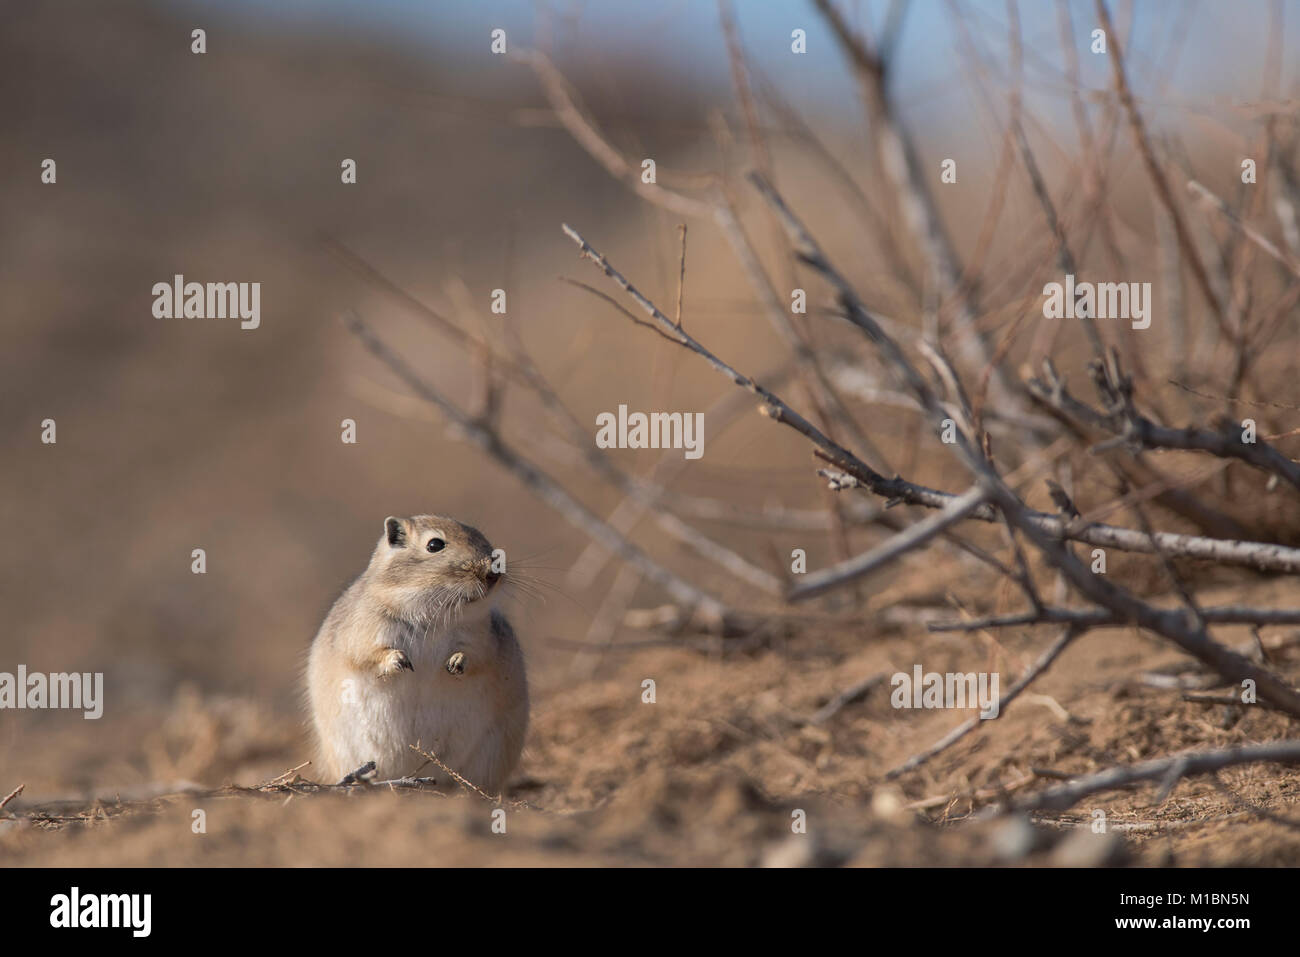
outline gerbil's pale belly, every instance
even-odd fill
[[[508,686],[512,677],[504,673],[490,634],[455,628],[435,638],[431,636],[404,646],[414,668],[386,678],[357,674],[353,701],[343,703],[331,728],[322,729],[342,775],[373,759],[378,780],[417,775],[440,778],[446,774],[412,749],[412,744],[437,756],[444,764],[489,793],[499,793],[518,757],[522,729],[511,729],[520,719],[508,696],[500,694],[503,682]],[[465,674],[452,676],[445,668],[446,659],[457,650],[466,655]]]

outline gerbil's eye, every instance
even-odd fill
[[[432,553],[438,552],[445,548],[446,543],[442,538],[434,538],[430,539],[427,545],[427,550]]]

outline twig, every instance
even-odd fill
[[[354,770],[346,774],[337,784],[339,786],[345,786],[365,781],[369,776],[373,775],[376,769],[376,762],[372,760],[367,762]]]
[[[1086,627],[1069,625],[1057,639],[1030,667],[999,701],[997,717],[1001,717],[1010,703],[1051,665],[1067,646],[1086,631]],[[887,780],[896,778],[921,766],[956,743],[980,725],[985,719],[977,715],[957,726],[928,748],[914,755],[885,774]]]
[[[444,763],[433,753],[422,749],[417,745],[410,745],[411,749],[430,761],[464,787],[491,803],[499,805],[503,802],[500,795],[493,797],[455,771]]]
[[[1158,198],[1169,214],[1180,246],[1189,263],[1193,275],[1221,330],[1230,341],[1236,340],[1237,331],[1228,326],[1223,307],[1214,292],[1204,265],[1180,209],[1175,203],[1168,181],[1155,156],[1142,119],[1129,86],[1118,36],[1110,17],[1105,0],[1095,0],[1098,19],[1106,35],[1114,82],[1119,98],[1126,112],[1138,151],[1156,188]]]
[[[1181,695],[1181,700],[1191,703],[1210,705],[1217,705],[1242,707],[1245,703],[1239,696],[1231,694],[1219,694],[1191,691],[1184,691]],[[1254,703],[1267,710],[1274,710],[1267,702],[1258,701]]]
[[[1255,407],[1280,409],[1290,411],[1300,411],[1299,405],[1258,400],[1251,400],[1239,395],[1214,395],[1195,389],[1183,382],[1173,379],[1168,379],[1169,383],[1184,391],[1197,396],[1215,401],[1227,402]]]
[[[579,246],[582,256],[590,261],[625,292],[652,320],[660,332],[683,347],[701,356],[717,371],[724,375],[736,385],[746,389],[763,400],[762,412],[769,417],[788,425],[808,438],[832,457],[832,461],[849,471],[860,480],[871,484],[873,488],[890,488],[891,483],[852,453],[835,442],[776,395],[720,359],[684,330],[680,329],[618,271],[571,226],[563,224],[563,232]]]
[[[1010,127],[1035,196],[1038,201],[1057,247],[1059,264],[1063,273],[1070,275],[1078,273],[1077,263],[1070,248],[1068,238],[1028,140],[1021,120],[1020,69],[1022,46],[1018,9],[1015,0],[1008,0],[1008,18],[1013,60],[1016,72],[1015,80],[1017,84],[1012,93],[1012,107]],[[1095,321],[1085,310],[1077,313],[1096,357],[1104,355],[1105,349]]]
[[[682,324],[682,308],[686,267],[686,249],[687,225],[683,223],[678,226],[680,233],[680,246],[681,244],[679,279],[677,291],[675,318],[675,324],[679,329]]]
[[[969,370],[979,370],[991,364],[994,351],[978,327],[979,308],[972,291],[961,283],[962,271],[955,251],[926,182],[915,146],[903,128],[886,93],[884,61],[857,36],[830,0],[814,0],[815,5],[832,30],[853,67],[870,114],[882,166],[893,184],[906,222],[927,261],[933,266],[939,282],[941,294],[954,300],[958,352]],[[1009,379],[1000,366],[996,366],[993,383],[995,398],[999,404],[1005,401],[1013,407],[1021,404]]]
[[[567,81],[547,56],[536,50],[514,50],[509,55],[512,59],[530,66],[540,81],[543,91],[560,121],[570,134],[612,177],[630,187],[645,199],[680,215],[714,217],[716,206],[692,198],[655,183],[643,183],[637,170],[617,149],[613,147],[579,106]],[[713,177],[706,177],[708,183]]]
[[[1037,399],[1064,414],[1091,427],[1108,432],[1140,448],[1206,452],[1220,458],[1235,458],[1261,470],[1280,476],[1294,487],[1300,490],[1300,465],[1279,452],[1260,437],[1253,443],[1241,442],[1235,427],[1214,431],[1197,427],[1171,428],[1157,424],[1139,413],[1131,400],[1132,381],[1120,372],[1113,354],[1107,362],[1098,364],[1093,373],[1108,407],[1099,412],[1072,396],[1050,362],[1044,362],[1045,380],[1031,379],[1027,384],[1031,394]]]
[[[1300,261],[1281,249],[1251,226],[1243,221],[1232,212],[1224,201],[1199,182],[1195,180],[1189,180],[1187,184],[1188,190],[1211,206],[1255,244],[1282,265],[1295,276],[1300,277]]]
[[[812,725],[820,725],[825,723],[846,706],[856,703],[866,697],[868,693],[888,679],[888,673],[881,672],[870,676],[859,681],[835,695],[823,706],[806,719],[806,723]]]
[[[787,601],[795,602],[808,599],[862,577],[885,564],[895,560],[907,552],[923,546],[950,526],[965,519],[970,513],[984,504],[986,497],[982,488],[974,487],[950,502],[943,509],[908,527],[867,552],[808,575],[802,583],[787,593]]]
[[[0,810],[3,810],[3,808],[20,795],[25,790],[25,784],[20,784],[12,791],[0,801]]]
[[[971,631],[997,628],[1029,626],[1043,624],[1074,624],[1090,627],[1117,626],[1126,623],[1123,617],[1108,609],[1095,609],[1079,610],[1049,607],[1045,607],[1019,614],[987,617],[958,621],[933,621],[926,624],[931,632]],[[1265,609],[1234,606],[1199,608],[1201,618],[1208,624],[1249,624],[1257,626],[1300,624],[1300,609]]]
[[[1184,752],[1169,757],[1151,760],[1132,765],[1112,768],[1078,778],[1066,784],[1051,788],[1012,804],[1007,811],[1065,811],[1090,795],[1143,782],[1174,782],[1189,775],[1210,773],[1234,765],[1262,762],[1279,763],[1300,763],[1300,741],[1282,741],[1263,744],[1247,745],[1214,751]]]
[[[273,786],[281,783],[297,774],[297,772],[313,763],[309,760],[289,769],[281,774],[258,786],[260,788]]]
[[[966,797],[971,803],[997,801],[1013,791],[1018,791],[1035,780],[1037,771],[1015,779],[1004,785],[996,785],[957,795],[949,794],[937,795],[904,804],[904,810],[921,811],[949,805],[957,798]]]
[[[1142,553],[1208,559],[1223,563],[1247,565],[1258,569],[1300,572],[1300,550],[1273,544],[1167,533],[1150,534],[1140,531],[1096,524],[1085,525],[1022,507],[1022,518],[1043,533],[1052,537]],[[929,394],[929,411],[940,415],[944,410],[894,343],[861,304],[844,278],[830,266],[819,247],[768,184],[755,176],[755,184],[779,210],[796,239],[796,247],[804,260],[824,275],[840,291],[847,316],[874,341],[888,343],[889,366],[909,370],[909,387],[914,391],[919,387]],[[815,454],[849,473],[858,485],[892,501],[935,508],[944,508],[954,496],[897,478],[886,480],[844,450],[828,452],[824,445]],[[994,510],[982,508],[971,512],[969,517],[985,521],[996,520]],[[832,487],[850,487],[844,480],[837,480]],[[779,414],[767,413],[780,421]]]

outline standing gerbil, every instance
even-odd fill
[[[488,794],[500,794],[520,757],[528,721],[528,693],[522,652],[507,618],[484,599],[503,576],[494,569],[493,548],[480,531],[447,517],[424,515],[408,518],[389,517],[368,566],[333,606],[311,645],[307,668],[307,692],[323,772],[331,782],[373,760],[378,780],[410,776],[427,762],[410,747],[416,744]]]

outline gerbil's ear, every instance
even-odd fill
[[[386,538],[391,547],[404,547],[407,543],[408,538],[405,520],[390,516],[385,521]]]

